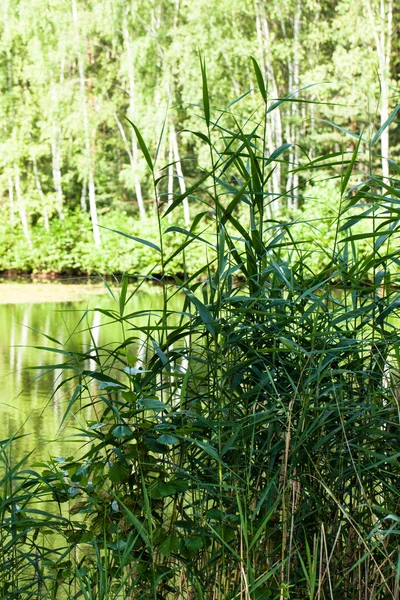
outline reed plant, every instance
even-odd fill
[[[51,461],[39,472],[19,464],[5,470],[1,537],[3,566],[1,580],[3,598],[55,598],[173,600],[398,599],[400,571],[399,539],[400,527],[399,361],[400,347],[397,312],[400,308],[398,243],[400,190],[395,176],[385,180],[373,173],[375,145],[383,128],[370,140],[354,135],[353,149],[312,160],[305,157],[302,166],[292,167],[285,158],[289,143],[266,155],[268,116],[281,102],[298,101],[292,97],[271,102],[258,65],[253,61],[260,94],[260,109],[244,118],[236,101],[223,111],[211,107],[205,65],[201,63],[203,100],[200,130],[192,132],[208,151],[209,165],[185,193],[171,198],[163,192],[169,168],[159,169],[159,156],[152,157],[136,125],[132,125],[152,176],[158,201],[159,245],[122,233],[157,256],[153,271],[134,281],[125,274],[118,293],[110,288],[114,309],[99,309],[104,321],[120,323],[122,337],[111,346],[94,345],[85,353],[70,352],[53,339],[51,349],[61,355],[57,368],[65,368],[64,385],[69,394],[65,420],[90,406],[94,417],[76,431],[82,442],[81,455]],[[293,221],[283,208],[294,194],[301,196],[301,188],[276,195],[271,188],[271,176],[278,163],[298,170],[304,183],[317,175],[336,180],[339,209],[331,224],[331,246],[327,249],[316,244],[319,222]],[[128,299],[156,275],[162,284],[163,309],[131,313]],[[168,214],[179,210],[186,197],[199,207],[190,229],[168,225]],[[186,273],[185,258],[192,246],[203,247],[204,264],[196,273]],[[163,251],[163,235],[181,236],[181,246],[169,257]],[[181,254],[184,273],[171,282],[169,264]],[[40,513],[33,503],[51,498],[57,510]],[[53,527],[64,542],[52,549],[45,538]],[[325,261],[312,261],[316,252],[325,253]],[[29,575],[27,583],[20,577],[21,565]]]

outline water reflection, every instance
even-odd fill
[[[38,304],[0,304],[0,360],[1,410],[0,435],[2,439],[15,435],[25,435],[14,446],[15,460],[34,449],[34,460],[45,459],[50,455],[70,455],[76,453],[76,443],[66,439],[78,424],[72,417],[66,430],[59,432],[60,423],[70,397],[65,387],[58,387],[65,374],[61,368],[49,369],[51,365],[63,363],[65,357],[39,348],[49,347],[76,352],[86,352],[94,346],[120,342],[123,336],[120,323],[113,323],[99,311],[87,310],[91,307],[117,308],[109,296],[91,297],[89,307],[87,302],[69,302]],[[158,308],[161,304],[161,296],[158,292],[146,293],[142,292],[131,300],[129,308],[131,312]],[[138,365],[143,366],[146,360],[145,339],[138,341],[137,347],[131,349],[137,358]],[[92,370],[97,366],[93,357],[87,367]],[[60,341],[62,346],[50,341],[47,336]],[[28,367],[42,367],[38,370],[29,370]],[[44,444],[51,439],[52,444]]]

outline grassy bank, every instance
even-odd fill
[[[120,323],[122,336],[112,345],[93,347],[84,354],[68,352],[54,339],[48,349],[59,354],[58,368],[65,369],[66,417],[75,412],[80,424],[76,432],[84,450],[83,458],[62,457],[24,469],[24,464],[13,465],[9,457],[10,441],[2,442],[3,478],[0,587],[3,598],[151,599],[155,600],[374,599],[399,598],[399,489],[400,477],[398,381],[400,337],[398,333],[398,193],[396,180],[385,181],[366,170],[374,150],[372,143],[335,157],[327,156],[298,168],[305,173],[321,172],[338,182],[337,210],[321,245],[319,239],[327,224],[323,215],[307,222],[270,217],[270,204],[277,201],[270,187],[273,170],[285,158],[286,144],[269,157],[265,155],[266,115],[271,111],[257,67],[256,71],[261,92],[259,123],[255,115],[240,124],[231,110],[221,113],[210,108],[206,76],[203,68],[203,128],[193,134],[202,140],[213,167],[185,192],[200,205],[191,228],[164,224],[186,197],[178,196],[157,215],[159,238],[141,242],[142,251],[154,255],[153,272],[165,276],[178,256],[183,274],[174,287],[164,286],[164,309],[147,314],[147,324],[138,326],[138,314],[127,312],[127,301],[141,286],[123,277],[113,310],[100,310],[107,319]],[[202,265],[198,270],[186,268],[186,256],[193,244],[201,248]],[[158,163],[135,132],[158,190]],[[90,403],[97,419],[85,423],[82,410]],[[171,251],[163,236],[175,236],[177,247]],[[183,299],[180,311],[170,307],[178,294]],[[43,501],[53,501],[55,510],[43,510]]]

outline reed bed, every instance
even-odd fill
[[[292,169],[285,157],[288,143],[267,157],[265,149],[269,113],[278,105],[270,102],[258,65],[254,63],[260,94],[260,109],[245,119],[240,115],[240,101],[223,111],[211,108],[205,67],[202,63],[203,104],[200,130],[192,133],[208,150],[209,166],[185,192],[172,198],[164,192],[168,168],[159,169],[157,156],[152,157],[137,127],[132,124],[153,179],[158,205],[160,244],[134,238],[156,256],[154,270],[135,282],[124,276],[112,310],[100,310],[104,320],[121,324],[121,338],[111,346],[95,346],[85,353],[70,352],[58,340],[49,340],[49,350],[58,352],[68,400],[64,419],[90,406],[96,418],[84,423],[76,435],[81,442],[80,458],[68,457],[29,467],[29,458],[13,466],[11,448],[18,440],[3,441],[0,446],[3,467],[0,589],[1,598],[204,600],[362,600],[399,599],[400,555],[399,333],[397,312],[400,308],[398,243],[400,191],[396,177],[384,180],[373,172],[375,144],[382,130],[369,143],[357,136],[353,150],[325,156],[297,167],[303,181],[322,176],[336,178],[340,209],[331,224],[335,241],[327,251],[315,243],[319,222],[302,223],[302,239],[295,235],[301,216],[293,220],[285,209],[293,194],[301,196],[301,188],[278,195],[271,190],[271,175],[277,164]],[[163,310],[130,313],[129,297],[155,276],[163,283]],[[164,255],[162,238],[171,232],[181,237],[182,273],[171,286],[169,266],[176,257]],[[190,229],[168,226],[168,214],[178,211],[186,198],[200,207]],[[203,246],[204,263],[197,272],[187,272],[184,261],[192,246]],[[313,255],[324,252],[323,267],[314,268]]]

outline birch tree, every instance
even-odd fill
[[[100,230],[98,222],[95,181],[94,168],[94,158],[92,149],[88,110],[88,105],[86,89],[86,84],[84,66],[84,61],[81,49],[81,37],[79,27],[78,14],[76,0],[72,0],[72,12],[77,48],[77,54],[79,78],[79,84],[81,103],[81,109],[84,135],[86,166],[86,172],[88,185],[89,203],[94,242],[96,246],[101,246],[101,241]]]
[[[133,122],[135,122],[135,86],[134,63],[134,58],[132,48],[132,43],[126,17],[124,18],[123,34],[126,56],[128,81],[129,87],[129,108],[128,113],[129,119]],[[142,189],[140,178],[138,171],[138,149],[136,139],[131,128],[131,134],[130,151],[128,154],[131,163],[134,187],[140,215],[142,219],[146,218],[146,213],[143,200]]]
[[[23,196],[21,187],[20,170],[18,165],[14,162],[14,179],[15,189],[17,201],[17,205],[23,232],[26,240],[31,248],[32,244],[26,208],[25,200]]]
[[[381,128],[385,124],[389,117],[389,93],[391,70],[391,61],[393,26],[393,0],[364,0],[373,37],[378,61],[378,69],[380,84],[380,124]],[[389,176],[389,162],[388,160],[390,151],[389,142],[389,129],[387,126],[383,131],[381,135],[382,175],[386,181]]]
[[[260,61],[268,87],[270,97],[277,99],[279,96],[275,68],[272,59],[270,32],[270,28],[267,19],[264,3],[257,0],[255,0],[254,8],[255,12],[255,18]],[[282,126],[281,109],[278,107],[266,115],[266,130],[267,146],[269,154],[282,145]],[[272,175],[272,187],[271,191],[275,197],[281,193],[281,168],[280,163],[276,163],[276,166]]]

